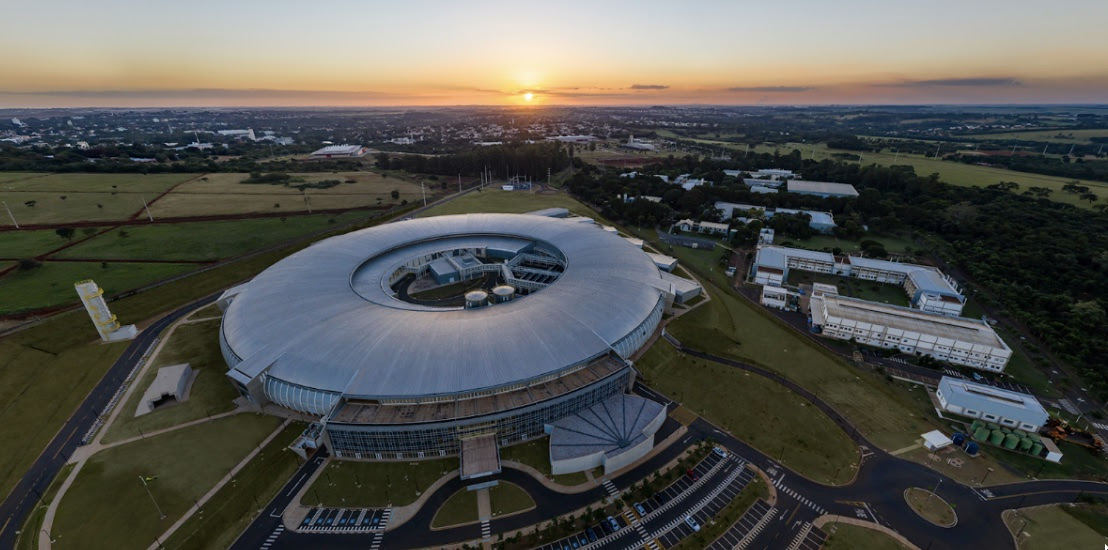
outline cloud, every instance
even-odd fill
[[[649,84],[633,84],[629,89],[636,90],[664,90],[669,88],[669,85]]]
[[[1011,77],[970,77],[966,78],[952,78],[917,80],[913,80],[896,83],[880,84],[876,84],[880,86],[903,87],[990,87],[1013,86],[1021,86],[1022,82]]]
[[[725,88],[724,91],[729,92],[763,92],[798,93],[810,91],[816,89],[814,86],[754,86],[750,87],[733,87]]]
[[[0,91],[0,95],[111,99],[153,99],[176,98],[209,99],[226,99],[231,98],[277,100],[285,99],[340,100],[374,99],[400,97],[407,95],[373,91],[296,90],[288,89],[244,89],[198,88],[193,89],[71,90],[19,91]]]

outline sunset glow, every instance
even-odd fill
[[[1100,26],[1108,19],[1108,2],[1068,0],[1049,7],[1030,1],[933,2],[927,8],[852,0],[831,7],[815,0],[782,3],[694,2],[564,2],[554,9],[547,5],[486,1],[461,4],[426,0],[385,5],[339,0],[323,4],[247,1],[144,2],[118,0],[103,2],[6,2],[7,28],[0,36],[0,106],[263,105],[656,104],[706,103],[731,104],[1102,102],[1108,99],[1108,53]]]

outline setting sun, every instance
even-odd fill
[[[524,101],[529,102],[533,100],[534,96],[534,94],[530,92],[523,93],[523,97]]]

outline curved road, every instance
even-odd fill
[[[214,301],[221,293],[216,293],[186,305],[164,316],[139,333],[59,431],[54,438],[0,505],[0,516],[3,520],[3,526],[0,530],[0,548],[14,548],[17,536],[17,532],[58,473],[120,387],[126,377],[166,327],[187,314]]]

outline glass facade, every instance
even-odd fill
[[[366,425],[329,423],[326,430],[336,458],[403,459],[458,454],[459,439],[476,435],[495,433],[499,445],[504,446],[544,435],[544,426],[626,390],[631,385],[632,369],[628,367],[596,383],[550,400],[514,410],[461,420],[411,425]]]
[[[318,415],[327,415],[340,397],[340,393],[322,391],[291,383],[263,374],[264,379],[263,386],[265,395],[270,401],[287,408],[301,412]]]

